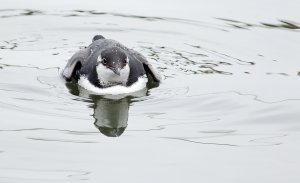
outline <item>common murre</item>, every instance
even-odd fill
[[[75,53],[68,62],[63,71],[62,74],[67,81],[71,81],[73,78],[83,87],[88,90],[91,90],[97,93],[104,94],[108,93],[117,94],[135,92],[135,91],[146,87],[145,76],[150,75],[153,79],[153,81],[158,83],[161,81],[161,77],[157,71],[152,66],[143,55],[133,50],[126,47],[115,40],[107,39],[100,35],[95,35],[92,42],[88,47]]]

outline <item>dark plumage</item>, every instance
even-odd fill
[[[67,82],[73,79],[78,80],[80,76],[84,75],[92,84],[100,88],[108,87],[102,84],[104,82],[99,80],[98,74],[96,68],[99,63],[103,64],[107,68],[112,70],[116,75],[120,75],[119,70],[123,68],[127,64],[129,64],[129,75],[125,85],[130,86],[137,81],[140,76],[147,74],[151,76],[155,82],[160,82],[161,78],[144,56],[137,52],[124,46],[118,42],[110,39],[105,39],[102,35],[97,35],[93,37],[93,42],[86,48],[81,50],[74,54],[68,62],[62,73]],[[99,62],[99,54],[101,57],[103,61]],[[129,63],[125,62],[128,58]]]

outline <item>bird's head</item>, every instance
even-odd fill
[[[113,85],[116,84],[123,84],[127,82],[130,68],[129,67],[129,59],[126,53],[121,48],[117,47],[109,47],[111,48],[107,48],[100,53],[97,59],[96,69],[98,76],[99,81],[103,84]]]

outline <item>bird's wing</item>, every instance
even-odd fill
[[[156,83],[157,82],[161,82],[161,76],[155,68],[149,63],[145,57],[136,51],[132,50],[129,51],[132,51],[134,57],[143,64],[143,66],[147,74],[151,74],[150,75]]]
[[[85,64],[86,60],[86,49],[83,49],[74,54],[69,60],[62,73],[66,80],[71,80],[72,77],[76,70],[79,69]]]

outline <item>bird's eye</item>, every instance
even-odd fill
[[[127,57],[124,61],[124,64],[127,64],[129,60],[128,59]]]
[[[106,65],[107,63],[107,61],[104,57],[102,61],[103,65]]]

